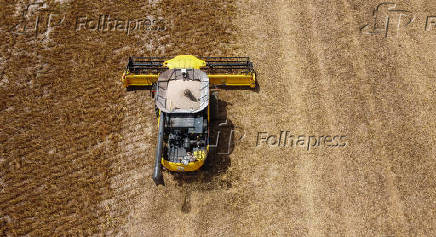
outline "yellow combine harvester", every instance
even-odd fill
[[[180,55],[171,59],[156,57],[130,57],[126,70],[122,77],[122,82],[128,91],[143,89],[151,90],[155,103],[155,107],[158,118],[158,140],[155,164],[152,178],[156,184],[163,184],[161,165],[171,171],[196,171],[203,165],[210,150],[209,143],[209,129],[211,119],[210,112],[217,102],[216,96],[211,96],[210,89],[231,86],[239,86],[253,88],[257,85],[253,66],[248,57],[197,57],[190,55]]]

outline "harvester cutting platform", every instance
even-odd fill
[[[154,170],[152,178],[157,185],[164,184],[161,169],[162,164],[168,170],[181,172],[198,170],[204,163],[210,151],[209,143],[211,112],[217,101],[216,97],[211,95],[210,89],[233,86],[253,88],[257,85],[253,66],[248,57],[197,57],[190,55],[181,55],[173,58],[147,57],[130,57],[126,70],[122,77],[122,81],[127,90],[151,90],[155,103],[156,112],[158,117],[158,140]]]

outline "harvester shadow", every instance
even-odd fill
[[[232,152],[235,145],[234,132],[234,126],[232,122],[227,119],[227,111],[226,107],[228,103],[218,99],[218,110],[215,114],[211,112],[211,116],[212,118],[209,124],[210,138],[210,151],[204,165],[198,171],[182,173],[178,172],[173,172],[173,176],[179,187],[180,186],[184,186],[191,190],[197,190],[204,191],[220,189],[226,189],[231,188],[232,185],[231,180],[224,180],[223,177],[231,165],[231,161],[229,156]],[[213,148],[215,144],[217,148]]]

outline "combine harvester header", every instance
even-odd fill
[[[206,72],[211,86],[248,86],[252,88],[256,88],[256,81],[253,66],[248,57],[197,57],[190,55],[180,55],[171,59],[163,57],[130,57],[126,70],[122,78],[123,83],[126,88],[134,90],[143,87],[151,86],[157,82],[160,73],[169,69],[200,69],[205,72]]]

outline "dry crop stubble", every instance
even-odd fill
[[[423,32],[425,16],[435,14],[436,7],[432,1],[398,2],[398,8],[412,11],[419,18],[408,28],[390,36],[360,34],[359,27],[372,21],[372,11],[380,2],[340,0],[304,2],[292,1],[191,1],[101,2],[80,1],[61,4],[49,1],[49,6],[63,11],[68,15],[66,24],[55,29],[45,39],[35,40],[30,36],[15,35],[1,27],[0,82],[0,166],[0,233],[14,235],[96,234],[146,236],[181,235],[222,236],[258,234],[274,235],[434,235],[435,159],[435,101],[433,32]],[[154,157],[157,125],[152,102],[146,91],[125,93],[119,80],[128,56],[173,56],[179,54],[192,54],[210,56],[251,56],[258,73],[260,91],[224,91],[220,93],[222,110],[230,125],[246,132],[246,138],[236,145],[232,154],[213,160],[201,171],[193,175],[164,174],[167,187],[156,187],[150,178]],[[350,144],[340,150],[321,147],[311,150],[275,147],[255,147],[257,133],[260,129],[273,135],[282,129],[305,135],[346,134]],[[74,31],[75,17],[84,16],[96,18],[101,14],[109,14],[120,19],[140,19],[147,15],[163,18],[166,27],[164,31],[132,32],[128,36],[123,32]],[[2,25],[10,25],[19,21],[14,12],[19,5],[4,2],[0,17]]]
[[[170,192],[161,189],[156,192],[149,177],[154,149],[156,124],[152,102],[145,91],[128,94],[123,91],[119,79],[129,56],[155,56],[185,54],[231,56],[235,39],[230,16],[234,9],[232,1],[160,1],[152,4],[127,1],[111,2],[74,1],[62,3],[47,0],[47,7],[65,15],[65,20],[48,34],[35,36],[28,34],[15,34],[6,29],[1,31],[2,78],[1,95],[1,166],[0,223],[1,233],[7,235],[57,235],[62,234],[129,233],[127,218],[144,202],[149,203],[145,224],[154,225],[155,221],[174,212],[165,200],[174,203],[176,210],[189,210],[181,197],[185,186],[175,186],[171,176],[166,175]],[[101,32],[83,28],[76,30],[76,22],[78,18],[98,19],[103,13],[119,19],[142,19],[146,16],[158,17],[164,20],[166,29],[162,31],[133,31],[128,35],[120,31]],[[8,26],[20,23],[21,15],[13,12],[27,8],[24,2],[4,3],[1,12],[2,25]],[[162,232],[164,227],[158,225],[150,234]],[[30,15],[32,24],[37,15]],[[185,200],[197,199],[193,197]]]

